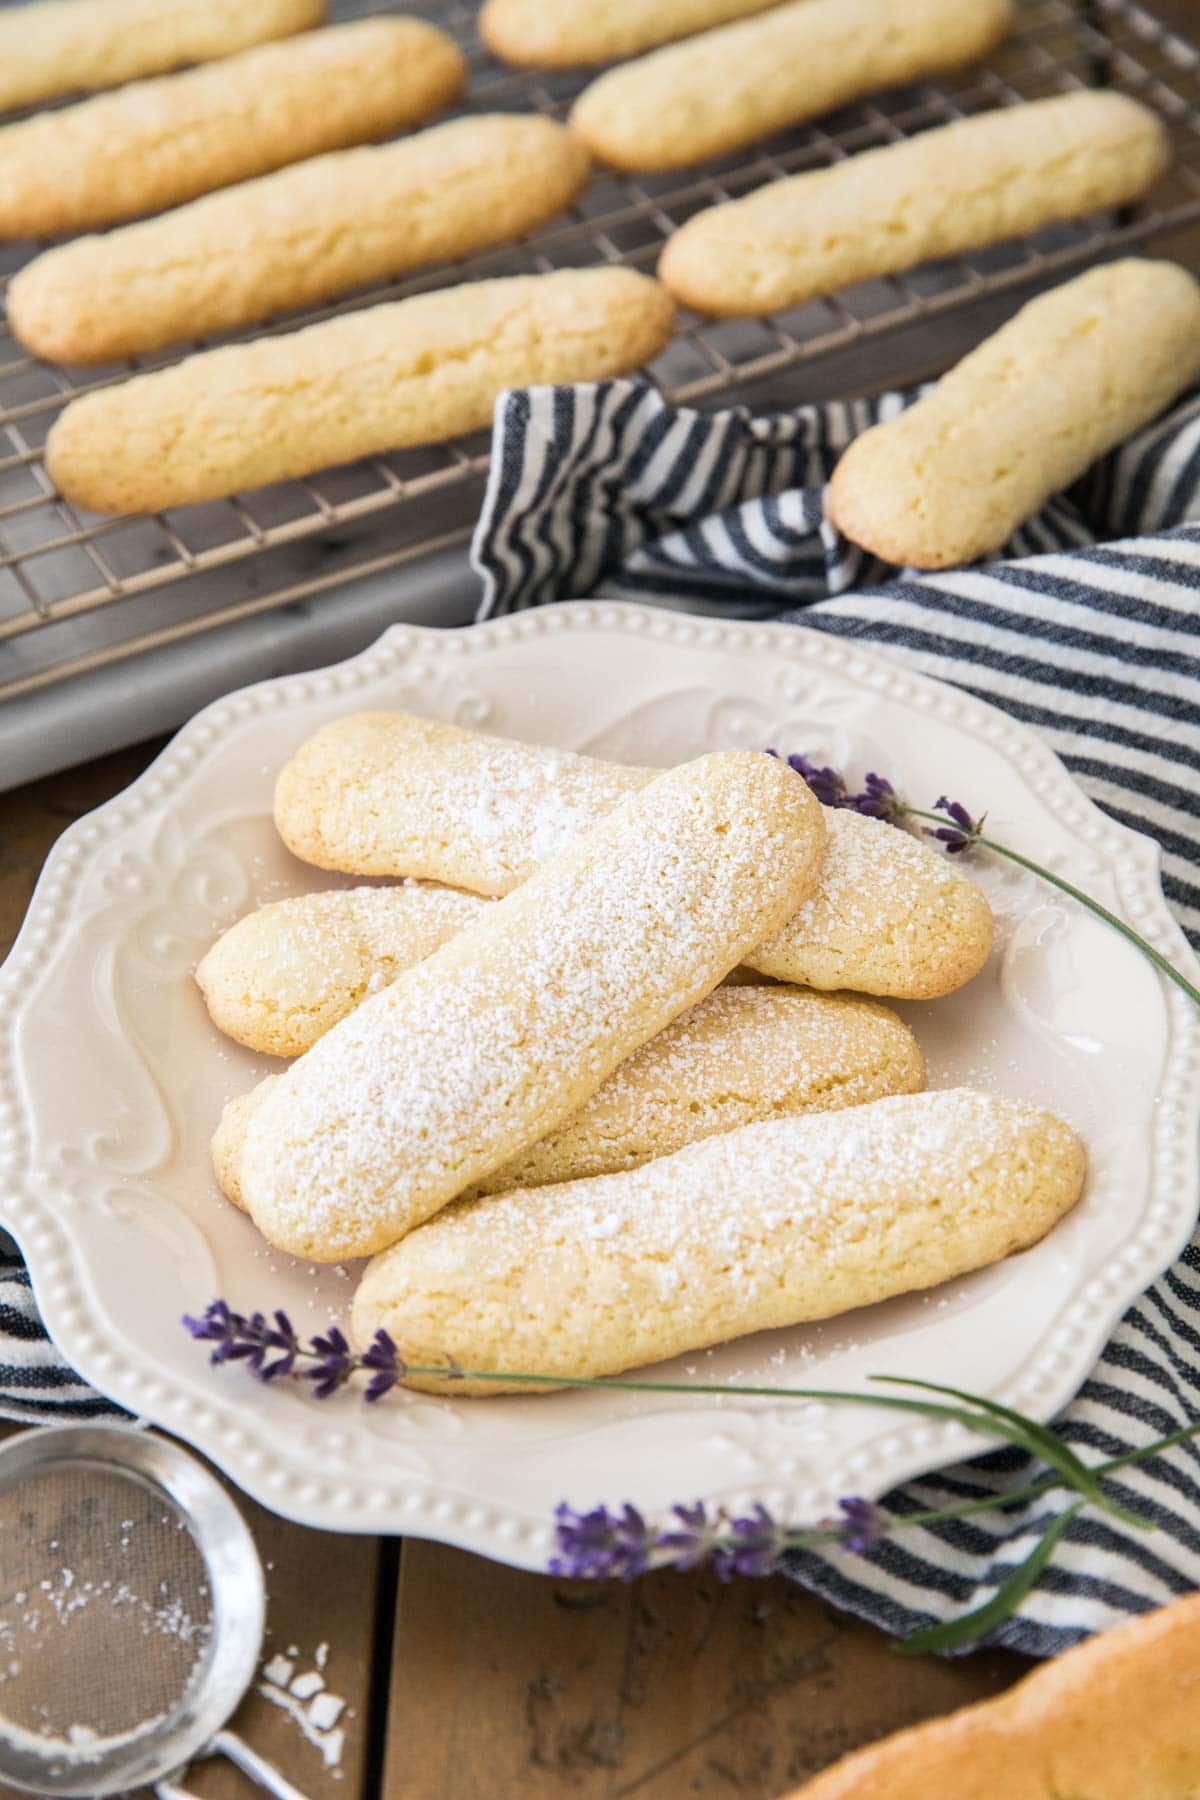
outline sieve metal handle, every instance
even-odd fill
[[[209,1747],[212,1753],[223,1755],[278,1800],[309,1800],[306,1796],[245,1742],[237,1733],[224,1728],[214,1736]]]
[[[217,1734],[205,1748],[204,1756],[221,1754],[279,1800],[309,1800],[274,1768],[253,1750],[235,1733],[224,1729]],[[198,1796],[173,1779],[163,1778],[154,1785],[158,1800],[200,1800]]]

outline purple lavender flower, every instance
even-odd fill
[[[215,1364],[236,1360],[244,1361],[259,1378],[266,1381],[291,1373],[301,1347],[287,1314],[277,1310],[271,1323],[259,1311],[247,1317],[231,1309],[225,1301],[218,1299],[211,1303],[200,1319],[185,1315],[183,1322],[194,1338],[216,1344],[209,1360]],[[270,1351],[280,1351],[279,1357],[268,1360]]]
[[[945,813],[954,824],[927,831],[928,835],[944,844],[948,854],[960,854],[969,850],[979,840],[986,818],[986,814],[976,822],[961,804],[942,795],[935,804],[934,811]]]
[[[599,1506],[585,1513],[578,1513],[562,1502],[555,1512],[555,1531],[559,1553],[547,1564],[551,1574],[572,1579],[594,1579],[613,1578],[629,1581],[644,1573],[648,1566],[652,1544],[645,1519],[629,1502],[618,1513]]]
[[[249,1353],[241,1346],[241,1335],[246,1324],[245,1317],[232,1311],[224,1300],[218,1299],[211,1303],[200,1318],[185,1314],[182,1322],[194,1339],[216,1343],[216,1347],[211,1354],[210,1360],[214,1365]]]
[[[800,754],[792,754],[783,759],[791,769],[805,780],[820,803],[831,808],[841,807],[846,803],[846,783],[840,772],[830,767],[819,766]],[[779,751],[769,748],[766,753],[781,760]]]
[[[750,1577],[763,1577],[774,1573],[786,1544],[787,1533],[773,1519],[761,1503],[756,1503],[751,1514],[730,1520],[727,1532],[713,1551],[713,1568],[721,1580],[728,1581],[734,1574]]]
[[[319,1399],[328,1398],[349,1380],[354,1371],[356,1361],[345,1335],[334,1325],[324,1334],[314,1335],[311,1341],[313,1350],[319,1359],[313,1368],[302,1370],[303,1378],[313,1381],[315,1397]]]
[[[399,1381],[406,1371],[406,1366],[398,1351],[393,1339],[383,1328],[378,1328],[368,1349],[361,1358],[361,1367],[374,1371],[365,1391],[365,1397],[368,1402],[376,1401],[388,1393]]]
[[[274,1327],[267,1327],[260,1314],[253,1315],[252,1324],[261,1333],[264,1349],[278,1350],[280,1354],[271,1362],[263,1361],[256,1365],[256,1371],[264,1382],[293,1373],[296,1359],[302,1348],[289,1318],[281,1309],[273,1313]]]
[[[719,1514],[710,1519],[703,1501],[689,1506],[677,1504],[672,1509],[677,1523],[658,1535],[654,1548],[665,1553],[676,1568],[685,1571],[697,1566],[713,1554],[719,1542],[722,1520]]]
[[[862,793],[847,796],[844,805],[865,816],[880,818],[890,823],[896,823],[904,817],[908,809],[890,781],[875,772],[867,772]]]
[[[887,1515],[873,1503],[859,1496],[848,1496],[837,1501],[841,1518],[822,1522],[826,1528],[837,1532],[841,1544],[853,1553],[865,1555],[886,1535],[888,1527]]]

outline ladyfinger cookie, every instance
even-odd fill
[[[458,119],[384,146],[359,148],[318,157],[101,237],[90,236],[50,250],[21,269],[8,288],[8,323],[25,347],[43,358],[78,364],[109,362],[177,341],[261,320],[445,258],[458,257],[529,232],[568,204],[587,181],[588,156],[577,138],[564,127],[542,116],[493,114]]]
[[[257,44],[314,27],[324,19],[325,0],[36,0],[31,4],[0,12],[0,112],[28,105],[56,96],[101,89],[187,65],[228,57]]]
[[[471,1189],[475,1195],[561,1182],[631,1168],[702,1139],[763,1119],[835,1110],[922,1088],[925,1068],[915,1037],[897,1016],[879,1003],[843,994],[821,994],[782,987],[735,986],[715,990],[623,1062],[569,1120]],[[271,1078],[228,1104],[213,1141],[213,1162],[219,1186],[236,1205],[241,1203],[240,1155],[252,1114],[264,1099]]]
[[[997,549],[1052,495],[1078,479],[1094,461],[1153,418],[1200,375],[1200,284],[1176,264],[1132,258],[1095,268],[1031,301],[904,413],[867,431],[850,445],[835,468],[828,494],[828,514],[846,537],[893,564],[937,569],[968,563]]]
[[[483,42],[497,57],[519,66],[562,68],[615,61],[637,55],[654,47],[764,10],[777,0],[611,0],[599,7],[591,0],[559,0],[551,7],[542,0],[486,0],[477,21]]]
[[[929,1800],[935,1796],[965,1800],[1161,1800],[1186,1800],[1200,1791],[1200,1594],[1191,1594],[1075,1646],[1039,1666],[1003,1694],[892,1735],[847,1756],[794,1792],[789,1800]]]
[[[466,68],[460,51],[447,36],[417,18],[375,18],[302,35],[290,41],[262,45],[214,64],[144,82],[0,129],[0,237],[26,238],[70,232],[133,218],[320,153],[376,139],[425,120],[460,95]]]
[[[241,1158],[242,1193],[256,1224],[276,1246],[322,1262],[380,1250],[570,1118],[622,1061],[718,984],[753,945],[774,933],[815,882],[825,841],[821,808],[785,766],[753,752],[708,755],[659,776],[455,938],[335,1026],[290,1068],[253,1114]]]
[[[197,967],[196,976],[212,1020],[225,1034],[261,1053],[290,1057],[299,1055],[364,1000],[429,955],[479,917],[489,903],[476,895],[408,880],[399,886],[354,888],[301,895],[270,903],[243,917],[216,941]]]
[[[282,770],[275,790],[275,823],[289,849],[305,861],[349,873],[416,876],[491,895],[508,892],[626,796],[653,779],[655,770],[609,764],[585,756],[496,738],[404,713],[366,713],[334,720],[308,739]],[[824,989],[847,988],[892,998],[929,999],[951,992],[979,972],[991,949],[994,922],[983,892],[939,853],[891,825],[847,811],[826,810],[827,849],[815,890],[779,933],[746,956],[749,967],[779,979]]]
[[[659,276],[675,295],[700,311],[721,315],[749,315],[781,310],[859,282],[1134,200],[1154,183],[1170,161],[1169,138],[1158,116],[1143,105],[1115,91],[1080,91],[964,119],[821,169],[770,183],[739,200],[700,211],[669,239],[660,260]]]
[[[214,498],[380,452],[450,438],[488,424],[496,397],[508,387],[595,379],[632,370],[656,356],[671,336],[674,309],[664,289],[652,279],[625,268],[605,267],[470,283],[351,313],[300,331],[206,352],[167,369],[85,394],[64,409],[46,441],[46,467],[64,495],[94,512],[139,513]]]
[[[658,170],[692,165],[826,113],[859,96],[966,64],[985,54],[1010,31],[1014,20],[1013,0],[792,0],[757,17],[704,33],[602,74],[576,101],[569,120],[597,159],[626,170]]]
[[[519,1189],[455,1206],[370,1263],[353,1303],[353,1334],[363,1344],[383,1327],[407,1362],[443,1367],[451,1354],[463,1369],[592,1378],[610,1375],[755,1332],[824,1318],[946,1281],[1037,1242],[1080,1197],[1086,1161],[1078,1138],[1052,1114],[1025,1104],[963,1089],[881,1099],[843,1112],[751,1124],[626,1172],[549,1187]],[[504,1391],[504,1385],[423,1377],[412,1383],[456,1394]]]

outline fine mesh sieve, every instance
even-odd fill
[[[223,1753],[283,1800],[304,1798],[224,1726],[253,1679],[261,1647],[265,1608],[264,1577],[250,1532],[224,1489],[195,1459],[167,1441],[133,1427],[67,1426],[29,1430],[0,1445],[0,1779],[22,1790],[52,1796],[104,1796],[149,1783],[180,1800],[184,1791],[166,1779],[200,1755]]]

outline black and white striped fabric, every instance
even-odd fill
[[[121,1418],[126,1416],[76,1376],[49,1341],[37,1313],[28,1276],[13,1239],[0,1230],[0,1416],[25,1423]]]
[[[491,477],[472,552],[483,586],[482,616],[589,594],[714,607],[732,616],[781,617],[831,634],[865,639],[925,672],[962,686],[1040,728],[1091,795],[1114,816],[1159,838],[1166,891],[1193,944],[1200,946],[1200,393],[1192,396],[1051,503],[991,564],[937,577],[901,576],[842,541],[823,518],[822,490],[839,453],[856,433],[906,404],[899,395],[754,419],[741,410],[709,415],[669,408],[643,384],[618,382],[510,393],[497,405]],[[1151,1538],[1090,1515],[1075,1521],[1034,1591],[994,1640],[1032,1654],[1049,1655],[1086,1634],[1200,1585],[1200,1449],[1187,1444],[1123,1477],[1122,1496],[1163,1528]],[[791,1571],[805,1584],[897,1633],[980,1604],[1026,1554],[1061,1500],[1052,1496],[1029,1508],[906,1533],[862,1558],[840,1553],[795,1556]],[[1180,1427],[1200,1410],[1200,1237],[1129,1313],[1060,1425],[1071,1443],[1098,1457],[1119,1455]],[[42,1418],[111,1410],[64,1369],[37,1326],[24,1273],[0,1237],[0,1413]],[[1010,1492],[1031,1478],[1028,1461],[1007,1449],[909,1485],[887,1498],[898,1513]]]
[[[900,575],[848,545],[823,518],[822,489],[840,452],[854,435],[907,403],[898,395],[756,419],[739,410],[711,416],[669,408],[644,385],[617,383],[510,393],[497,408],[491,483],[474,543],[487,615],[587,594],[698,605],[737,616],[780,617],[826,633],[866,640],[926,673],[960,685],[1041,729],[1093,798],[1115,817],[1156,837],[1164,849],[1164,889],[1193,944],[1200,947],[1200,394],[1192,395],[1029,521],[993,563],[936,577]],[[1151,1537],[1088,1514],[1076,1521],[1031,1595],[993,1640],[1043,1656],[1200,1584],[1200,1448],[1187,1444],[1122,1478],[1122,1497],[1163,1528]],[[899,1634],[982,1603],[1025,1555],[1064,1500],[1054,1495],[1024,1509],[901,1534],[863,1558],[842,1553],[795,1556],[791,1572],[830,1599]],[[1070,1442],[1098,1460],[1147,1444],[1200,1412],[1200,1233],[1179,1261],[1128,1314],[1060,1425]],[[1031,1463],[1007,1449],[909,1485],[887,1498],[895,1512],[912,1512],[1011,1491],[1031,1479]]]

